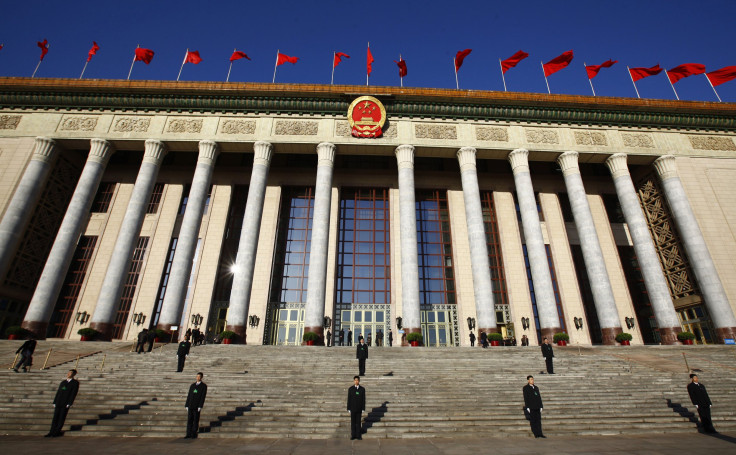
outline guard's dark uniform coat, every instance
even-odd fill
[[[531,429],[536,438],[543,435],[541,423],[541,410],[543,407],[540,390],[536,385],[527,384],[523,387],[524,407],[529,409],[529,417]]]
[[[365,374],[365,362],[368,357],[368,345],[364,343],[360,344],[359,342],[356,349],[356,358],[359,359],[359,375],[364,376]]]
[[[183,341],[179,343],[177,352],[178,362],[177,372],[182,372],[185,364],[186,357],[189,353],[191,345],[190,341]]]
[[[78,392],[79,386],[79,382],[75,379],[68,380],[64,379],[59,386],[53,402],[55,409],[50,431],[48,432],[52,436],[62,436],[62,429],[69,409],[72,405]]]
[[[541,349],[544,359],[545,357],[547,371],[550,375],[554,373],[553,368],[553,357],[554,357],[552,345],[547,343],[542,343]]]
[[[700,383],[691,382],[687,387],[687,388],[692,404],[697,406],[698,413],[700,417],[703,431],[707,433],[714,433],[716,431],[712,424],[710,408],[712,404],[706,389],[705,386]]]
[[[35,350],[37,344],[36,340],[32,339],[24,342],[24,343],[16,352],[16,354],[20,353],[20,358],[18,362],[14,367],[15,371],[16,370],[21,367],[26,368],[32,366],[32,356]]]
[[[197,438],[199,428],[200,410],[204,405],[207,392],[207,385],[203,382],[195,383],[190,386],[185,406],[188,410],[187,429],[187,437],[192,438]]]
[[[348,390],[347,409],[351,414],[351,438],[361,438],[362,431],[361,426],[361,414],[365,409],[365,403],[366,399],[365,394],[365,387],[358,385],[360,386],[351,386]]]

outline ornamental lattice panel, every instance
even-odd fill
[[[687,260],[685,252],[678,238],[673,219],[654,174],[650,174],[640,181],[638,187],[638,193],[643,211],[647,219],[649,231],[652,236],[665,276],[667,280],[672,298],[675,299],[699,293]]]

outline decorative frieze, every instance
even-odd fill
[[[20,122],[22,115],[0,115],[0,129],[15,130]]]
[[[67,117],[63,119],[59,127],[59,131],[94,131],[96,127],[98,119],[97,117],[83,117],[76,116],[72,117]]]
[[[423,139],[448,140],[457,140],[457,133],[455,125],[427,124],[417,124],[415,127],[415,134],[416,138]]]
[[[504,142],[508,142],[508,132],[507,128],[497,127],[476,127],[476,139],[480,141],[489,141]]]
[[[693,135],[689,135],[688,138],[693,148],[697,150],[731,151],[736,151],[736,145],[732,139],[727,137]]]
[[[220,132],[224,134],[239,134],[243,135],[254,134],[256,129],[256,122],[253,120],[224,120],[221,125]]]
[[[558,135],[556,131],[552,129],[532,128],[525,128],[525,131],[527,142],[537,144],[559,144],[559,139]]]
[[[295,121],[277,120],[275,123],[274,135],[293,135],[310,136],[317,135],[318,131],[318,121]]]
[[[202,128],[203,123],[203,119],[170,119],[167,126],[165,131],[171,133],[200,133]]]
[[[654,142],[651,136],[647,134],[637,133],[622,133],[621,136],[625,147],[644,148],[654,148]]]
[[[335,121],[335,137],[351,137],[351,129],[349,123],[346,121]],[[383,130],[382,138],[397,138],[397,127],[396,123],[389,123],[387,128]]]
[[[150,125],[151,119],[144,117],[122,117],[115,120],[113,127],[113,132],[125,132],[123,133],[132,132],[143,133],[148,131]]]
[[[574,132],[575,141],[577,145],[588,146],[607,146],[608,144],[606,136],[604,132],[596,131],[587,131],[579,130]]]
[[[397,125],[394,123],[390,123],[387,128],[383,131],[383,137],[388,138],[396,138],[397,136]]]

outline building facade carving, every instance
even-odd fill
[[[166,128],[166,132],[175,133],[197,133],[201,132],[203,123],[203,119],[170,119]]]
[[[0,129],[7,130],[15,130],[18,126],[21,120],[22,116],[20,115],[0,115]]]
[[[83,117],[76,116],[72,117],[65,117],[62,121],[59,128],[60,131],[94,131],[96,127],[98,121],[98,117]]]
[[[509,138],[508,133],[508,129],[501,127],[476,127],[476,139],[480,141],[489,141],[504,142],[508,142]]]
[[[607,138],[605,132],[595,131],[589,131],[576,130],[574,133],[575,141],[577,145],[590,146],[607,146],[608,144]]]
[[[417,124],[415,127],[415,137],[422,139],[447,140],[457,140],[457,131],[455,126],[451,125]]]
[[[693,148],[693,149],[700,150],[727,151],[736,151],[736,145],[732,138],[725,137],[693,135],[687,135],[688,139]]]
[[[123,132],[125,133],[130,132],[144,133],[147,132],[150,126],[151,119],[146,117],[122,117],[115,120],[113,126],[113,132]]]
[[[277,135],[311,136],[317,135],[318,131],[318,122],[314,121],[298,121],[276,120],[274,128],[274,134]]]
[[[653,139],[650,135],[646,134],[638,133],[622,133],[621,135],[623,142],[626,147],[641,148],[654,148],[654,143]]]
[[[527,142],[535,144],[559,144],[559,139],[558,135],[556,131],[551,129],[533,128],[526,128],[524,129],[527,141]]]
[[[221,125],[220,132],[224,134],[240,134],[245,135],[254,134],[256,129],[256,122],[253,120],[224,120]]]

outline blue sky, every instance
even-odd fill
[[[351,54],[335,71],[335,84],[365,84],[366,44],[369,40],[375,60],[370,85],[399,86],[398,69],[394,62],[401,53],[408,65],[405,87],[455,88],[453,57],[458,50],[473,48],[459,73],[460,89],[504,90],[498,59],[508,57],[521,48],[531,56],[505,74],[509,91],[547,93],[541,64],[572,48],[576,55],[571,65],[548,78],[552,93],[592,95],[583,64],[599,64],[610,58],[620,62],[611,68],[604,68],[593,81],[599,96],[636,97],[626,67],[652,66],[658,63],[668,69],[683,63],[703,63],[709,71],[736,64],[736,0],[667,1],[643,0],[594,1],[411,1],[375,2],[317,1],[209,1],[129,0],[125,2],[75,0],[70,2],[46,1],[7,2],[0,18],[0,76],[31,76],[41,52],[35,42],[48,38],[51,47],[36,77],[79,77],[93,39],[101,48],[85,72],[85,78],[125,79],[137,44],[154,50],[156,54],[150,66],[137,61],[131,79],[175,80],[187,48],[200,51],[203,61],[198,65],[186,64],[180,80],[199,81],[224,81],[233,48],[247,52],[253,61],[239,60],[233,66],[231,81],[268,82],[272,80],[276,51],[301,58],[296,65],[286,64],[279,67],[276,82],[330,84],[333,50]],[[682,100],[715,101],[715,96],[704,76],[699,75],[680,80],[675,86]],[[636,83],[643,98],[674,99],[674,93],[663,73]],[[736,80],[717,87],[723,101],[736,102]]]

